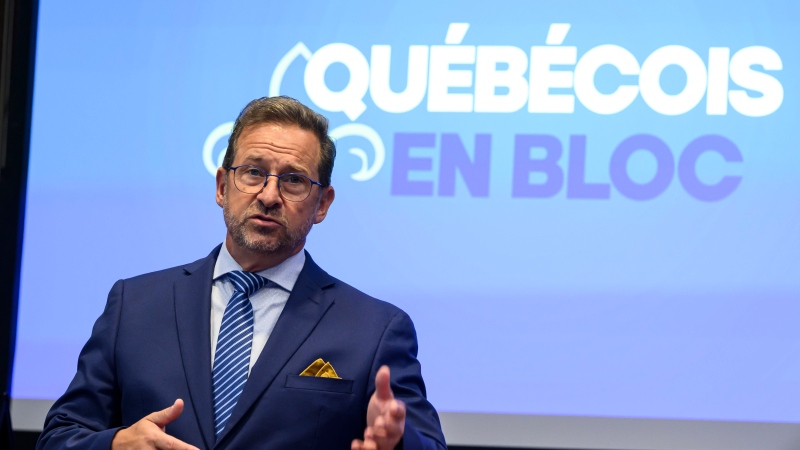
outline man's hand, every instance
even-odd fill
[[[375,381],[376,389],[369,402],[367,416],[367,427],[364,433],[364,440],[354,440],[351,445],[351,450],[392,450],[398,444],[403,435],[406,415],[405,403],[395,399],[390,386],[390,369],[386,366],[382,366],[377,372]]]
[[[165,429],[166,425],[178,418],[182,413],[184,405],[182,399],[177,399],[173,405],[163,410],[151,413],[130,427],[117,432],[112,441],[111,450],[144,449],[197,450],[197,448],[166,434]]]

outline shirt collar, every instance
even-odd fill
[[[301,251],[296,254],[291,256],[281,263],[275,266],[255,273],[261,276],[276,284],[287,291],[291,292],[305,263],[305,251]],[[213,279],[215,280],[232,271],[243,270],[241,266],[230,254],[225,243],[223,241],[214,269]]]

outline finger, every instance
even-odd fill
[[[184,404],[183,400],[177,399],[173,405],[160,411],[154,412],[144,418],[154,423],[162,429],[168,424],[178,418],[181,414],[183,410]]]
[[[196,447],[188,444],[174,437],[170,436],[165,433],[157,438],[153,443],[157,449],[164,450],[200,450]]]
[[[385,438],[387,435],[387,425],[385,419],[381,416],[376,418],[373,428],[372,426],[374,437],[377,439]]]
[[[390,385],[390,371],[388,367],[384,365],[380,367],[376,375],[376,392],[378,400],[390,400],[394,398]]]
[[[383,426],[386,429],[387,435],[393,435],[398,433],[402,434],[404,428],[405,418],[405,408],[402,402],[397,402],[389,406],[389,409],[384,417]]]
[[[367,441],[366,439],[362,447],[362,450],[376,450],[378,449],[378,445],[375,440],[369,439]]]
[[[375,440],[375,436],[373,427],[366,427],[364,434],[364,440],[361,447],[361,450],[377,450],[377,444]]]
[[[402,437],[403,433],[403,425],[397,423],[382,422],[380,427],[376,427],[374,436],[379,448],[393,448]]]
[[[351,444],[351,450],[362,450],[363,448],[363,441],[356,439],[354,439]]]
[[[394,400],[392,404],[390,405],[389,410],[389,414],[392,419],[401,421],[405,421],[406,412],[406,408],[404,402],[400,400]]]
[[[405,421],[405,406],[403,402],[398,400],[392,400],[389,404],[385,413],[380,417],[376,419],[376,429],[375,434],[380,448],[393,448],[402,437],[404,433]]]

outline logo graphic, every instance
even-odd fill
[[[349,153],[361,159],[361,168],[349,177],[360,182],[372,180],[382,169],[386,161],[385,141],[371,126],[357,121],[370,106],[364,101],[368,94],[374,108],[397,115],[423,109],[428,113],[483,113],[574,114],[577,104],[598,116],[623,113],[638,97],[654,114],[668,116],[684,115],[701,107],[708,116],[735,114],[750,117],[768,116],[780,108],[784,97],[783,85],[771,73],[783,69],[781,57],[769,47],[751,46],[732,51],[729,47],[710,47],[703,55],[683,45],[664,45],[641,59],[617,44],[601,44],[578,55],[577,46],[564,45],[572,25],[568,23],[551,23],[544,44],[524,48],[510,45],[461,45],[470,27],[470,23],[450,23],[442,45],[409,45],[407,61],[393,61],[408,67],[405,87],[397,92],[390,87],[392,45],[372,45],[367,55],[348,43],[329,43],[312,52],[303,42],[298,42],[279,60],[271,76],[268,95],[279,95],[284,75],[295,60],[305,62],[303,81],[308,98],[320,109],[332,113],[342,113],[351,121],[330,131],[333,140],[356,136],[365,139],[373,149],[349,148]],[[567,198],[609,198],[610,185],[627,198],[642,200],[655,197],[669,186],[676,173],[685,189],[696,198],[710,202],[726,197],[737,187],[741,177],[726,176],[717,184],[705,184],[696,173],[696,161],[705,151],[719,154],[723,164],[742,162],[741,154],[733,142],[720,135],[701,136],[690,143],[684,156],[675,157],[662,139],[651,135],[636,135],[624,140],[613,153],[609,171],[611,184],[588,184],[583,182],[586,135],[571,136],[566,157],[569,168],[559,167],[563,147],[555,136],[518,134],[514,138],[513,197],[549,197],[560,191],[567,173]],[[411,156],[410,148],[434,148],[440,141],[440,179],[451,185],[459,172],[473,195],[488,196],[491,135],[475,135],[474,156],[469,156],[457,134],[396,133],[389,142],[394,143],[391,195],[433,195],[433,187],[409,178],[409,171],[431,171],[431,161]],[[636,182],[625,169],[630,156],[639,151],[651,154],[659,168],[652,181]],[[230,134],[232,122],[219,125],[208,135],[203,148],[203,163],[212,175],[223,158],[213,161],[213,151],[218,142]],[[332,65],[344,66],[349,76],[345,87],[332,91],[324,76]],[[677,92],[662,85],[662,73],[673,66],[685,73],[685,83]],[[622,76],[611,89],[597,86],[598,71],[608,66]],[[545,149],[544,159],[530,158],[530,148]],[[545,175],[545,183],[530,182],[530,173]],[[452,195],[453,188],[439,185],[439,195]],[[591,186],[572,190],[583,194],[571,196],[569,186]]]

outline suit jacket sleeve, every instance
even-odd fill
[[[437,413],[431,404],[427,401],[425,387],[421,374],[421,367],[417,357],[418,349],[415,328],[410,318],[405,312],[399,311],[391,320],[385,331],[377,350],[375,361],[371,371],[370,394],[375,391],[374,379],[378,369],[383,365],[389,366],[391,371],[391,385],[394,396],[406,404],[406,420],[401,447],[405,450],[426,449],[447,449]]]
[[[77,372],[64,395],[54,404],[46,418],[44,429],[37,444],[37,449],[109,449],[112,441],[121,424],[120,413],[120,397],[117,385],[114,352],[120,313],[123,283],[120,279],[111,289],[105,309],[94,325],[91,336],[80,353]]]

